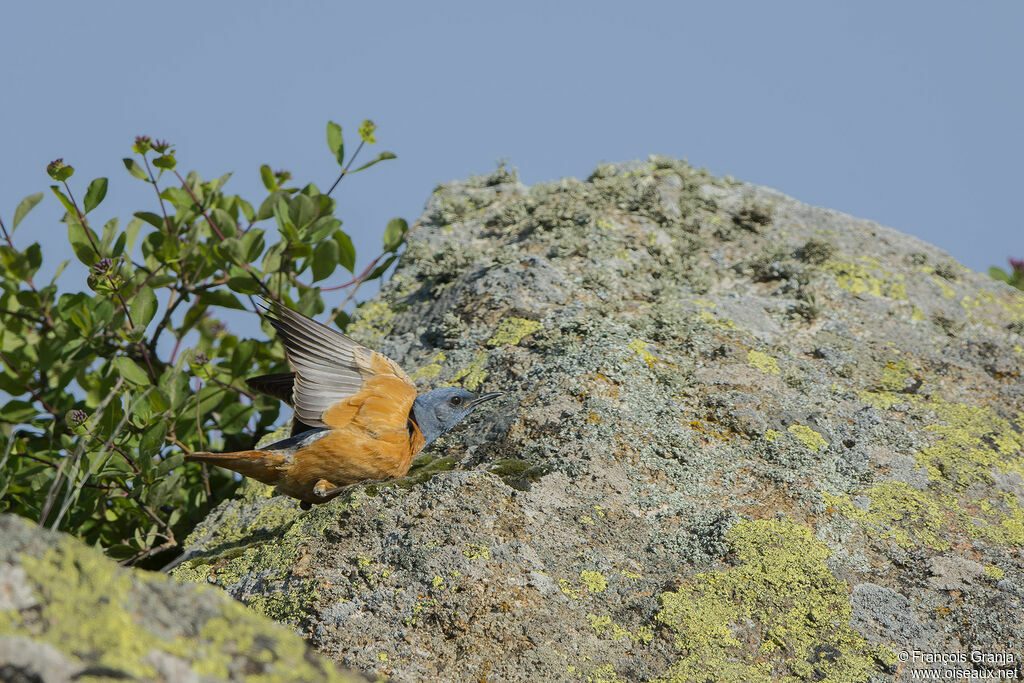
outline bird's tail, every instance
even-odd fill
[[[201,462],[229,469],[267,484],[275,484],[281,475],[281,467],[286,464],[285,456],[264,450],[249,450],[227,453],[194,452],[185,456],[185,462]]]

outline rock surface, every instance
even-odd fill
[[[0,516],[0,669],[0,681],[59,683],[77,680],[128,680],[188,682],[258,679],[268,681],[363,681],[362,676],[345,674],[306,646],[299,637],[209,587],[184,585],[159,574],[119,568],[112,560],[68,535],[46,531],[10,514]]]
[[[217,508],[189,540],[190,557],[174,571],[178,579],[214,583],[254,609],[296,628],[319,651],[350,667],[400,680],[779,680],[904,680],[912,669],[938,666],[900,652],[955,653],[950,668],[1021,671],[1024,521],[1024,295],[962,266],[934,247],[871,222],[806,205],[772,190],[715,178],[672,159],[646,161],[602,166],[589,178],[525,187],[508,170],[438,187],[414,229],[395,275],[376,298],[362,307],[350,333],[400,362],[424,389],[444,384],[509,392],[427,450],[406,480],[362,487],[310,512],[256,484]],[[972,663],[972,652],[1002,656],[1003,663]]]

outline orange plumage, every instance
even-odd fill
[[[260,449],[221,454],[198,452],[187,455],[185,459],[224,467],[276,487],[278,491],[303,501],[303,507],[328,501],[353,483],[405,476],[417,454],[436,437],[459,422],[479,404],[501,394],[476,395],[460,389],[437,389],[419,398],[411,380],[395,362],[343,335],[285,307],[276,307],[266,315],[278,333],[295,372],[251,379],[250,386],[289,402],[295,409],[293,436]]]

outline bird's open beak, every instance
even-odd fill
[[[478,405],[504,395],[504,392],[491,392],[480,395],[470,402],[468,407],[474,407]]]

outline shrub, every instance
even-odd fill
[[[327,193],[310,183],[298,188],[285,171],[259,170],[268,195],[257,205],[224,190],[230,174],[206,181],[194,172],[181,175],[172,144],[142,136],[135,139],[132,157],[122,160],[129,175],[154,187],[154,204],[123,223],[115,217],[98,227],[95,211],[105,198],[109,180],[97,177],[82,190],[73,183],[74,168],[58,159],[47,166],[53,193],[66,211],[62,219],[74,254],[88,269],[86,281],[64,286],[56,278],[43,286],[33,281],[44,257],[39,241],[19,249],[14,230],[44,195],[35,193],[18,204],[9,228],[0,220],[0,389],[11,398],[0,411],[0,508],[98,544],[122,563],[156,566],[175,553],[187,533],[217,501],[231,494],[237,482],[227,472],[182,462],[190,450],[247,448],[278,419],[278,401],[249,393],[242,380],[251,373],[287,370],[280,347],[234,334],[218,317],[223,309],[255,310],[253,295],[283,301],[310,316],[325,311],[323,292],[347,288],[347,296],[330,316],[342,330],[347,326],[346,308],[361,284],[382,276],[404,242],[407,222],[394,218],[385,229],[383,252],[344,286],[320,288],[339,266],[352,273],[357,257],[329,196],[343,177],[395,156],[387,151],[351,171],[361,147],[375,142],[373,122],[365,121],[356,152],[346,158],[340,125],[328,123],[326,140],[342,171]]]

